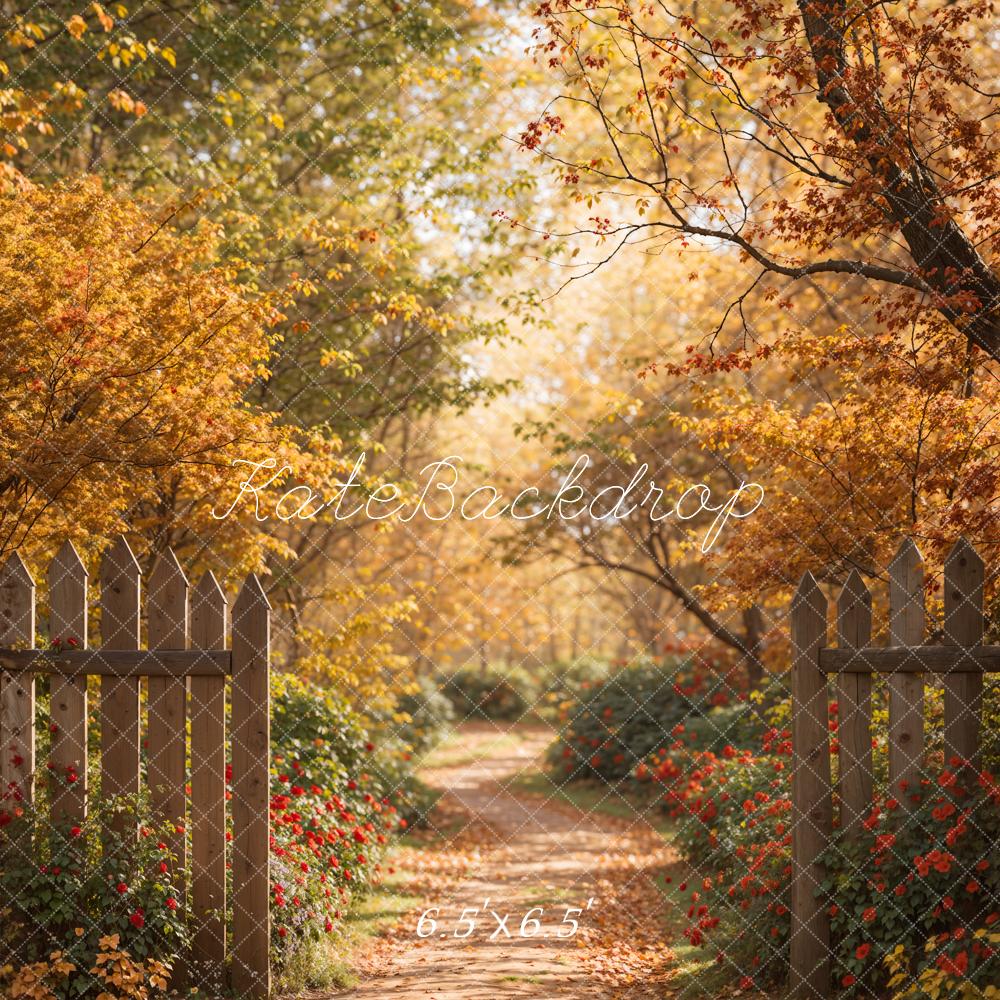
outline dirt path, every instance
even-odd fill
[[[422,776],[446,794],[431,820],[445,837],[453,860],[418,849],[400,864],[423,875],[419,891],[427,901],[359,957],[361,982],[339,996],[363,1000],[391,997],[418,1000],[475,1000],[479,998],[530,997],[548,1000],[666,997],[672,953],[662,942],[666,904],[652,883],[674,859],[660,835],[641,819],[627,820],[584,813],[564,803],[513,791],[509,786],[519,774],[536,770],[551,735],[545,728],[505,730],[488,723],[467,726],[439,764]],[[426,937],[417,934],[417,919],[428,906],[440,909],[422,924]],[[473,923],[458,921],[464,909]],[[527,921],[538,917],[540,928]]]

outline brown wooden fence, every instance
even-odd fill
[[[192,591],[172,551],[158,558],[146,584],[146,650],[141,646],[140,567],[123,537],[103,557],[100,573],[100,648],[88,648],[88,573],[76,550],[69,542],[60,549],[48,571],[49,632],[54,648],[35,650],[35,584],[19,555],[13,554],[0,571],[0,736],[3,789],[16,785],[30,801],[35,784],[35,674],[49,674],[51,698],[51,764],[57,776],[75,775],[73,782],[57,780],[51,802],[53,817],[84,818],[88,803],[87,730],[87,675],[100,676],[100,784],[102,796],[139,792],[141,768],[140,682],[146,678],[145,760],[147,785],[155,811],[179,829],[173,849],[190,864],[192,883],[189,889],[195,967],[205,982],[220,983],[227,951],[231,957],[231,985],[238,997],[266,997],[269,992],[269,642],[270,608],[257,577],[248,576],[232,608],[232,649],[226,650],[227,601],[213,574],[207,573]],[[232,917],[226,929],[226,680],[230,695]]]
[[[826,647],[828,603],[812,574],[805,574],[793,599],[791,611],[792,663],[793,817],[793,867],[790,977],[793,996],[805,998],[828,997],[831,993],[829,903],[816,893],[825,876],[819,859],[828,846],[834,816],[830,761],[829,705],[831,692],[839,704],[839,820],[847,836],[871,812],[873,797],[872,674],[886,673],[889,690],[889,787],[918,783],[924,748],[924,674],[940,674],[944,692],[944,759],[974,760],[979,750],[983,673],[1000,671],[1000,646],[982,645],[984,564],[973,548],[962,539],[953,547],[944,565],[944,623],[939,645],[920,645],[924,640],[923,558],[912,541],[906,540],[889,566],[889,647],[871,647],[871,595],[857,571],[851,573],[837,601],[837,647]],[[909,796],[900,796],[901,807],[907,807]]]

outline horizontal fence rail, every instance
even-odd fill
[[[99,649],[74,651],[28,650],[7,650],[0,652],[0,669],[13,673],[25,672],[74,676],[142,677],[229,676],[232,672],[232,655],[226,650],[180,650],[134,651]]]
[[[50,821],[83,821],[89,803],[88,676],[99,677],[100,777],[102,797],[137,794],[144,776],[155,815],[176,828],[171,850],[191,867],[192,885],[186,888],[193,941],[191,962],[179,962],[171,986],[197,985],[213,994],[223,988],[227,966],[236,997],[261,998],[269,996],[269,651],[270,607],[257,577],[248,576],[231,610],[232,649],[226,649],[228,606],[224,592],[210,571],[192,589],[172,551],[160,554],[145,584],[146,649],[141,648],[142,584],[140,567],[123,536],[102,557],[100,573],[101,646],[88,648],[89,573],[75,548],[68,541],[53,559],[47,575],[50,649],[36,649],[36,585],[22,559],[15,552],[0,569],[0,766],[6,799],[34,802],[36,775],[50,771],[57,777],[50,794]],[[36,680],[36,675],[48,676],[51,744],[47,769],[36,766]],[[231,922],[225,925],[227,866],[231,867]],[[227,805],[226,758],[232,761],[232,780]],[[227,857],[227,824],[233,834]],[[230,733],[225,732],[228,694]],[[9,846],[30,851],[30,843]],[[144,683],[146,712],[141,712]]]

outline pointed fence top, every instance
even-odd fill
[[[124,535],[120,534],[109,548],[104,553],[101,566],[101,574],[102,578],[122,575],[138,577],[141,573],[141,568]]]
[[[53,559],[48,570],[48,577],[50,585],[64,578],[70,578],[86,580],[88,576],[86,567],[76,548],[71,541],[67,540],[62,545]]]
[[[228,603],[225,593],[212,571],[208,570],[202,576],[194,588],[192,596],[194,604],[221,602],[223,605]]]
[[[946,557],[944,566],[946,572],[957,567],[980,568],[984,566],[983,560],[969,541],[963,536],[956,541]]]
[[[888,567],[891,573],[898,567],[902,569],[908,569],[923,563],[924,559],[919,549],[911,537],[906,537],[902,541]]]
[[[0,569],[0,580],[4,583],[12,582],[19,583],[31,588],[35,587],[35,582],[26,564],[18,552],[14,551],[8,557]]]
[[[234,619],[242,609],[259,605],[264,606],[267,610],[271,611],[271,606],[257,574],[251,572],[246,578],[233,606]]]
[[[871,593],[859,571],[856,568],[851,570],[841,590],[838,601],[842,604],[849,600],[871,601]]]
[[[151,594],[156,590],[167,586],[172,583],[179,582],[186,588],[189,584],[187,578],[173,550],[169,548],[157,556],[149,578],[149,589]]]
[[[793,599],[793,604],[802,601],[812,601],[814,595],[823,596],[818,583],[811,571],[807,570],[803,575],[795,592]]]

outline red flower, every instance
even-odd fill
[[[126,883],[122,882],[118,883],[116,888],[118,893],[122,895],[126,894],[128,891],[128,887]]]
[[[165,903],[167,908],[173,911],[177,909],[178,903],[176,899],[172,897],[168,897]]]
[[[80,826],[73,826],[70,831],[71,836],[75,838],[81,836],[82,830]]]
[[[866,922],[871,922],[875,920],[877,915],[876,909],[873,907],[869,907],[863,912],[862,919]]]
[[[843,977],[841,981],[842,987],[847,988],[853,986],[856,982],[856,978],[853,974],[848,974]]]
[[[137,909],[129,918],[132,925],[138,929],[142,929],[144,925],[144,917],[142,909]]]
[[[856,958],[860,961],[865,961],[871,950],[871,945],[867,942],[858,946],[855,953]]]
[[[953,959],[945,954],[938,957],[937,964],[947,975],[955,975],[959,977],[964,977],[968,966],[968,956],[967,952],[963,950],[956,955]]]

